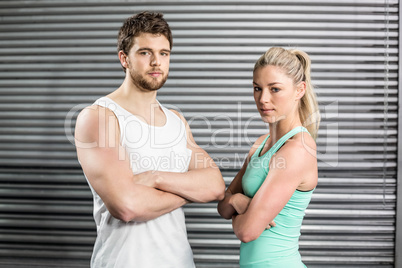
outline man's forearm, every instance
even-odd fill
[[[190,202],[184,198],[178,195],[160,190],[144,184],[138,183],[138,175],[133,175],[133,183],[127,184],[125,188],[120,189],[120,191],[111,191],[113,198],[109,195],[109,202],[105,203],[108,209],[114,217],[126,222],[133,221],[148,221],[170,212]]]
[[[155,183],[155,188],[178,195],[190,201],[202,203],[223,199],[224,195],[225,185],[220,172],[218,168],[214,167],[197,169],[183,173],[165,172],[157,172],[158,176]]]
[[[149,200],[145,200],[146,204],[144,202],[143,206],[144,212],[142,217],[144,221],[151,220],[170,212],[176,209],[181,207],[189,202],[189,201],[180,196],[170,193],[153,189],[157,191]]]

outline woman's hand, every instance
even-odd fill
[[[240,193],[233,194],[230,198],[229,202],[233,207],[236,210],[237,214],[244,214],[246,211],[251,201],[251,198],[250,198],[245,195]]]

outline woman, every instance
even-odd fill
[[[302,263],[298,248],[298,242],[302,220],[318,178],[315,140],[319,122],[319,115],[318,108],[310,77],[310,58],[304,51],[273,47],[260,57],[254,66],[253,76],[254,98],[259,112],[263,121],[269,124],[269,133],[258,138],[250,151],[245,163],[228,188],[224,199],[218,203],[218,210],[221,216],[227,219],[232,219],[232,223],[235,234],[242,241],[240,249],[240,268],[254,267],[290,268],[307,267]]]

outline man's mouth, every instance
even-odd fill
[[[158,77],[162,75],[162,72],[160,71],[152,71],[148,73],[150,76],[154,77]]]

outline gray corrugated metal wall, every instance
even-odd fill
[[[319,153],[319,184],[308,209],[302,230],[300,249],[304,261],[310,267],[393,267],[394,257],[396,181],[397,163],[398,34],[399,30],[398,1],[347,1],[289,0],[279,1],[92,1],[0,1],[0,267],[88,267],[96,230],[92,217],[92,197],[76,159],[74,147],[68,140],[73,132],[74,119],[79,109],[118,87],[124,75],[119,65],[115,47],[117,31],[125,18],[144,9],[162,11],[172,28],[174,39],[170,78],[159,94],[160,102],[174,106],[182,112],[190,123],[197,142],[209,152],[221,167],[228,184],[239,168],[252,142],[267,131],[260,121],[253,102],[251,82],[253,62],[270,46],[296,46],[308,52],[313,60],[313,81],[316,85],[323,120],[318,139]],[[186,207],[188,233],[198,267],[237,267],[239,242],[232,232],[230,222],[218,217],[215,203],[193,204]]]

